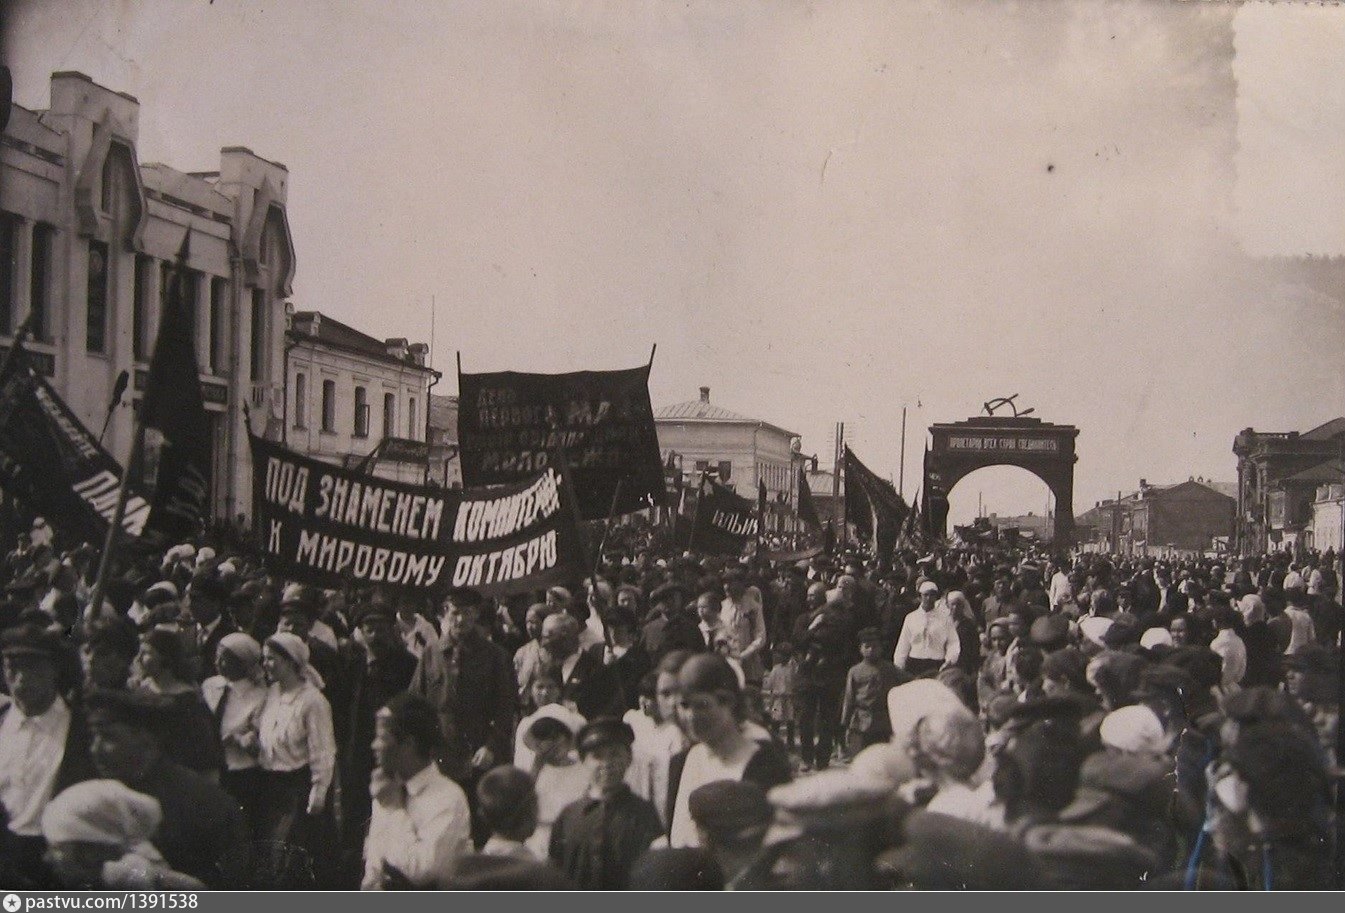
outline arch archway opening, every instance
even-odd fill
[[[988,522],[993,526],[1017,529],[1023,539],[1047,544],[1053,540],[1056,499],[1050,487],[1039,476],[1024,468],[1008,465],[993,465],[974,470],[957,481],[947,495],[949,507],[947,527],[950,536],[956,527]]]

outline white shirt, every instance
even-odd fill
[[[908,659],[931,660],[940,660],[946,665],[955,664],[960,656],[960,641],[957,634],[956,626],[946,605],[940,602],[930,612],[919,607],[906,616],[893,656],[894,664],[904,669]]]
[[[1247,662],[1247,653],[1244,642],[1232,629],[1222,629],[1213,639],[1210,646],[1211,650],[1222,658],[1222,668],[1221,685],[1226,690],[1240,683],[1246,672]]]
[[[31,717],[25,716],[17,704],[11,704],[0,724],[0,800],[8,816],[10,832],[18,836],[30,837],[42,835],[41,815],[51,798],[58,771],[64,756],[65,744],[71,720],[71,711],[59,695],[44,713]]]
[[[653,803],[665,825],[669,819],[667,800],[671,759],[687,747],[687,740],[681,729],[673,722],[660,724],[650,733],[642,738],[637,729],[637,738],[632,751],[633,759],[625,781],[636,794]]]
[[[326,698],[311,683],[305,682],[295,689],[284,693],[277,684],[269,687],[259,718],[258,729],[260,766],[267,771],[294,771],[307,765],[310,769],[314,790],[325,794],[332,782],[336,753],[331,710]]]
[[[1286,606],[1283,613],[1291,620],[1291,636],[1289,645],[1284,652],[1288,654],[1295,653],[1302,647],[1312,644],[1315,640],[1315,628],[1310,615],[1307,611],[1295,606]]]
[[[546,764],[538,772],[536,778],[536,790],[538,797],[538,827],[526,841],[526,845],[539,859],[548,859],[551,828],[555,821],[567,805],[581,798],[587,793],[590,777],[584,765],[577,760],[573,764],[563,767]]]
[[[941,814],[982,825],[997,830],[1005,830],[1004,810],[997,800],[991,783],[987,781],[977,788],[957,783],[944,785],[926,807],[927,812]]]
[[[401,871],[416,888],[436,888],[449,874],[453,864],[461,855],[471,851],[470,814],[466,795],[458,785],[440,773],[432,762],[405,783],[406,797],[404,807],[389,807],[375,800],[364,849],[365,867],[361,890],[379,890],[384,862]]]
[[[1057,571],[1053,576],[1050,584],[1049,597],[1052,608],[1058,608],[1073,600],[1072,587],[1068,576],[1062,571]]]
[[[727,759],[721,759],[711,753],[702,742],[692,746],[687,757],[677,791],[670,830],[670,846],[674,848],[699,847],[700,843],[689,809],[689,795],[701,786],[722,780],[741,781],[747,765],[758,749],[756,743],[749,741],[741,755]]]
[[[480,850],[481,854],[487,856],[506,858],[535,863],[542,861],[522,842],[513,840],[497,835],[492,835]]]
[[[227,770],[233,771],[258,767],[256,756],[240,747],[239,741],[255,741],[262,709],[267,697],[267,687],[246,678],[231,682],[221,674],[206,679],[202,684],[202,697],[213,715],[227,692],[228,697],[218,726]]]

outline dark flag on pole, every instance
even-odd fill
[[[103,540],[112,521],[123,471],[116,459],[105,449],[31,364],[18,343],[0,385],[0,488],[49,520],[52,526],[71,541],[95,543]],[[121,524],[126,535],[135,539],[142,534],[150,510],[138,487],[132,485]]]
[[[760,529],[759,515],[750,500],[707,478],[701,488],[692,535],[695,551],[711,555],[740,556],[748,543],[756,539]]]
[[[815,530],[820,529],[822,525],[821,520],[813,500],[806,473],[801,467],[799,471],[799,480],[798,515],[801,521],[809,528]]]
[[[890,555],[897,542],[900,530],[909,510],[891,483],[878,476],[862,463],[847,446],[844,452],[844,475],[847,518],[860,532],[872,538],[876,552],[881,556]]]
[[[757,506],[758,522],[758,535],[764,534],[765,530],[768,498],[768,492],[764,479],[759,479]]]
[[[170,280],[138,418],[144,436],[139,478],[150,495],[151,510],[145,531],[147,540],[154,543],[178,542],[197,534],[207,519],[211,469],[211,455],[209,429],[201,392],[191,307],[187,298],[194,292],[187,266],[190,240],[190,228],[182,243]]]

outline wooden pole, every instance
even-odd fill
[[[119,544],[121,527],[124,520],[129,492],[129,479],[141,460],[144,434],[142,422],[137,418],[134,430],[131,452],[122,473],[113,517],[106,536],[97,574],[85,618],[86,629],[99,614],[113,564],[114,554]]]
[[[906,446],[906,429],[907,407],[903,405],[902,414],[901,440],[899,473],[899,493],[904,500],[904,469]]]

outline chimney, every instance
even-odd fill
[[[700,401],[704,403],[709,403],[710,399],[710,388],[707,386],[701,386],[699,389]]]

